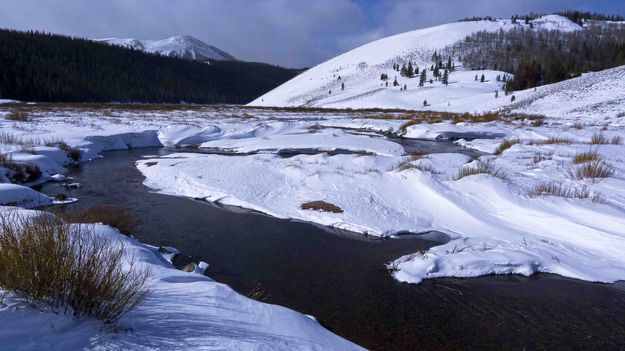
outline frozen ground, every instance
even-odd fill
[[[176,269],[158,252],[158,248],[142,244],[119,233],[116,229],[102,225],[95,225],[95,234],[126,245],[128,260],[133,257],[138,269],[148,269],[152,272],[151,293],[147,300],[122,318],[121,325],[132,328],[128,331],[104,332],[99,322],[84,318],[77,319],[49,311],[46,307],[34,308],[23,304],[13,295],[6,296],[0,307],[0,350],[144,350],[148,349],[161,350],[332,350],[360,350],[361,348],[333,334],[322,327],[312,318],[279,306],[266,304],[244,297],[225,285],[216,282],[200,273],[189,273]],[[0,207],[0,216],[10,215],[14,208]],[[19,210],[26,215],[33,215],[23,210]]]

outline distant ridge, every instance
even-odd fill
[[[230,54],[214,46],[209,45],[194,37],[186,35],[178,35],[158,40],[141,40],[129,38],[125,39],[114,38],[94,39],[96,41],[124,47],[151,53],[155,53],[171,57],[175,57],[200,61],[216,60],[229,61],[236,61],[237,59]]]

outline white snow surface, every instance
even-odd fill
[[[624,128],[623,101],[615,101],[609,109],[588,109],[581,113],[569,110],[567,105],[548,111],[560,117],[547,117],[543,125],[532,125],[532,121],[416,124],[406,128],[406,137],[432,139],[450,132],[475,134],[476,140],[460,140],[456,143],[493,153],[504,138],[522,140],[499,155],[481,155],[479,162],[490,162],[506,176],[505,180],[482,174],[454,180],[460,169],[474,166],[478,162],[460,154],[440,153],[413,159],[405,155],[398,144],[373,132],[397,132],[405,120],[402,113],[368,112],[294,112],[228,107],[173,111],[85,111],[71,108],[35,113],[29,126],[0,118],[0,127],[13,133],[23,143],[34,137],[60,139],[83,150],[82,160],[96,159],[101,151],[146,146],[179,147],[177,154],[161,157],[155,156],[138,161],[138,168],[146,177],[145,183],[157,191],[254,209],[282,218],[294,218],[369,234],[386,236],[404,232],[442,231],[453,239],[447,244],[433,247],[424,254],[409,255],[389,264],[398,280],[410,282],[445,276],[466,277],[493,274],[550,272],[581,279],[609,282],[625,278],[625,234],[624,230],[625,188]],[[606,179],[577,179],[571,175],[582,166],[572,164],[573,155],[595,150],[606,165],[615,171]],[[20,145],[1,144],[2,150],[37,159],[43,171],[52,177],[62,165],[62,157],[52,148],[36,148],[27,153],[19,151]],[[596,85],[589,83],[583,99],[576,104],[590,106],[608,95],[602,89],[624,79],[609,72],[599,72]],[[551,182],[561,184],[565,189],[600,196],[601,201],[550,196],[530,196],[534,187]],[[340,207],[342,214],[300,210],[301,203],[322,200]],[[316,150],[317,154],[283,158],[277,154],[286,149]],[[591,137],[599,134],[610,140],[621,138],[621,145],[590,145]],[[240,153],[237,157],[214,154],[188,153],[186,147],[212,152]],[[571,139],[571,144],[536,144],[554,137]],[[579,85],[570,82],[571,87],[555,89],[558,94]],[[347,149],[351,154],[320,152]],[[547,94],[535,103],[551,98]],[[360,128],[358,132],[344,128]]]
[[[132,49],[139,50],[151,53],[157,53],[166,56],[176,57],[200,61],[215,60],[236,60],[233,56],[211,45],[209,45],[198,39],[187,35],[178,35],[158,40],[149,40],[127,39],[111,38],[95,39],[95,41],[121,46]]]
[[[131,327],[131,331],[105,332],[99,322],[86,318],[75,319],[62,313],[53,313],[44,307],[36,308],[22,304],[14,295],[8,294],[0,308],[0,350],[203,350],[361,350],[363,349],[329,332],[308,316],[279,306],[267,304],[242,296],[227,286],[198,273],[189,273],[176,269],[158,253],[158,248],[143,244],[120,233],[115,229],[101,224],[94,227],[94,235],[107,238],[114,244],[125,244],[127,260],[134,259],[136,269],[149,269],[152,273],[150,285],[151,292],[147,300],[122,318],[121,325]],[[0,216],[10,215],[14,208],[0,207]],[[36,213],[17,210],[27,217]]]
[[[458,69],[451,73],[448,87],[436,81],[432,84],[426,83],[424,87],[418,87],[419,79],[418,74],[413,78],[402,77],[392,67],[394,63],[406,64],[410,61],[421,69],[427,68],[428,80],[433,77],[429,70],[432,54],[445,48],[473,33],[481,31],[507,31],[517,27],[528,26],[522,20],[515,24],[508,20],[457,22],[403,33],[374,41],[333,58],[310,69],[262,96],[249,104],[253,106],[303,106],[349,108],[395,108],[463,112],[483,111],[501,108],[510,103],[510,97],[503,97],[502,82],[496,82],[497,75],[503,76],[505,72],[491,71],[464,71],[457,61]],[[564,17],[556,15],[549,15],[531,21],[535,31],[546,30],[571,31],[582,30],[582,27]],[[484,84],[474,80],[476,73],[480,78],[483,73],[487,80]],[[389,78],[387,87],[379,78],[385,72]],[[392,84],[395,76],[400,84],[396,87]],[[500,98],[495,99],[495,91],[499,91]],[[426,100],[429,106],[423,106]],[[346,89],[340,88],[343,83]],[[403,91],[404,84],[408,88]]]

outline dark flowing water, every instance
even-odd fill
[[[625,286],[621,284],[596,284],[547,275],[526,278],[515,276],[500,276],[469,279],[440,279],[426,281],[418,285],[397,283],[391,277],[383,265],[400,256],[431,246],[433,242],[414,237],[402,239],[371,240],[352,233],[333,231],[311,224],[277,219],[248,211],[227,209],[190,199],[152,193],[142,184],[143,176],[134,168],[134,160],[163,151],[156,149],[138,149],[127,151],[105,152],[104,158],[84,165],[70,174],[83,184],[82,188],[69,191],[68,195],[80,198],[78,206],[109,204],[125,207],[141,221],[136,237],[143,242],[176,247],[194,260],[203,260],[212,264],[207,274],[244,294],[260,286],[269,302],[279,304],[314,316],[330,330],[365,347],[375,350],[552,350],[556,349],[625,350]],[[55,184],[45,184],[42,191],[51,194],[66,191]]]

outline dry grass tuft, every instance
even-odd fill
[[[50,142],[46,142],[45,145],[53,147],[51,146],[57,147],[65,152],[69,158],[76,162],[80,161],[82,152],[81,151],[78,147],[72,147],[70,146],[66,143],[62,141],[52,141]]]
[[[42,176],[42,172],[38,166],[33,164],[25,163],[18,163],[13,161],[10,155],[6,155],[2,154],[0,157],[0,167],[4,167],[10,171],[7,175],[11,182],[16,184],[33,182],[37,180]]]
[[[552,159],[552,155],[550,154],[538,153],[533,156],[533,163],[536,164],[537,164],[543,161]]]
[[[591,138],[590,144],[598,145],[605,144],[619,145],[622,144],[622,140],[620,136],[615,136],[612,138],[608,138],[603,135],[604,134],[596,133],[598,134],[594,134]]]
[[[94,206],[79,210],[75,210],[71,211],[67,210],[61,210],[54,213],[58,215],[66,221],[70,223],[102,223],[116,228],[122,233],[128,235],[136,233],[138,223],[134,217],[130,215],[127,211],[120,207],[108,205],[102,205],[98,206]]]
[[[576,168],[569,174],[571,178],[578,179],[585,179],[583,178],[595,179],[612,177],[615,173],[615,169],[610,165],[604,162],[599,160],[586,163]]]
[[[532,120],[530,124],[531,124],[532,127],[539,127],[544,125],[544,119],[534,119],[536,120]]]
[[[343,210],[339,207],[335,205],[328,203],[327,202],[318,200],[319,201],[313,201],[305,203],[304,203],[299,207],[303,210],[310,210],[327,212],[334,213],[343,213]]]
[[[495,151],[495,155],[499,155],[503,154],[504,151],[510,148],[514,145],[519,143],[519,140],[517,139],[507,139],[509,140],[504,140],[498,147]]]
[[[416,161],[421,159],[430,154],[428,152],[424,150],[419,150],[409,153],[408,156],[410,161]]]
[[[600,160],[600,156],[597,151],[588,151],[590,152],[585,152],[579,153],[574,156],[572,160],[573,164],[581,164],[594,161],[598,161]]]
[[[25,112],[17,111],[13,111],[15,112],[11,112],[5,116],[5,119],[11,121],[23,122],[27,122],[30,121],[29,115]]]
[[[467,167],[461,169],[454,178],[454,180],[458,180],[468,176],[479,174],[488,174],[494,177],[499,178],[503,180],[508,180],[508,176],[499,169],[494,167],[494,165],[490,162],[486,162],[478,161],[475,166]]]
[[[19,138],[18,138],[13,134],[9,132],[3,131],[1,132],[0,133],[0,143],[3,144],[18,144]]]
[[[115,325],[121,317],[142,302],[148,295],[147,283],[151,273],[147,270],[139,270],[134,260],[126,261],[124,245],[94,234],[93,227],[67,224],[58,217],[49,214],[28,218],[15,213],[0,218],[0,287],[15,294],[30,304],[43,303],[48,305],[54,310],[62,310],[76,317],[87,316],[101,320],[105,323]]]
[[[530,142],[531,145],[545,145],[564,144],[569,144],[569,145],[574,143],[574,140],[566,137],[554,137],[556,136],[543,140],[535,140]]]
[[[553,181],[551,182],[537,185],[533,187],[530,193],[530,197],[549,196],[555,196],[567,198],[588,199],[592,200],[594,202],[600,202],[601,200],[599,196],[590,192],[587,186],[584,186],[580,188],[568,188],[558,182]]]
[[[267,291],[263,289],[261,284],[259,282],[255,287],[246,294],[246,296],[252,299],[263,302],[265,302],[272,296]]]

